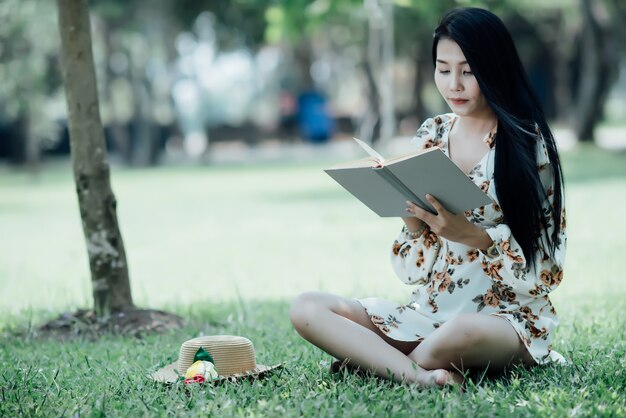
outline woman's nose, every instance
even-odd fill
[[[460,79],[458,75],[453,75],[451,78],[449,87],[450,91],[454,91],[454,92],[463,90],[462,89],[462,84]]]

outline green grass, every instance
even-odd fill
[[[583,147],[562,155],[567,179],[568,253],[565,280],[551,296],[562,320],[553,345],[573,362],[572,366],[513,371],[507,378],[472,382],[463,396],[452,390],[420,390],[376,379],[328,374],[330,357],[298,338],[288,321],[289,300],[302,291],[316,289],[357,297],[374,295],[404,301],[411,290],[396,280],[388,261],[389,246],[399,228],[398,220],[378,218],[335,185],[321,170],[333,162],[331,158],[314,162],[136,170],[114,167],[113,182],[131,272],[134,297],[139,305],[176,311],[190,320],[185,330],[137,339],[110,336],[96,341],[80,339],[62,343],[40,339],[34,331],[37,325],[63,311],[90,306],[90,288],[88,267],[69,164],[48,165],[37,178],[3,167],[0,174],[0,416],[32,415],[95,416],[181,415],[262,416],[626,416],[625,280],[623,262],[626,251],[626,223],[621,215],[626,204],[626,156]],[[243,334],[253,341],[261,364],[287,363],[284,370],[261,382],[184,390],[153,384],[144,374],[175,359],[181,342],[198,334]]]

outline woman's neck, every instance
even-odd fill
[[[475,136],[484,136],[494,128],[497,124],[497,120],[496,115],[492,112],[481,115],[473,116],[460,116],[456,123],[458,129],[467,135],[472,137]]]

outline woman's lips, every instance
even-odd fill
[[[455,105],[462,105],[468,102],[468,100],[462,99],[449,99],[450,102]]]

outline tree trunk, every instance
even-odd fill
[[[368,88],[367,101],[368,105],[365,113],[362,118],[359,128],[359,136],[365,143],[373,143],[379,138],[380,128],[379,94],[372,66],[369,60],[366,59],[362,64],[363,70],[365,74]]]
[[[133,306],[126,258],[122,239],[117,220],[116,207],[117,203],[111,188],[108,162],[102,125],[100,117],[92,50],[88,5],[87,0],[57,0],[59,29],[61,37],[61,53],[65,91],[67,103],[70,140],[73,169],[84,235],[86,240],[91,273],[95,310],[97,315],[101,317]]]
[[[299,85],[301,91],[315,90],[315,83],[311,74],[311,68],[313,61],[313,48],[311,44],[311,40],[308,38],[303,38],[294,49],[294,55],[300,76]]]
[[[391,0],[381,1],[381,10],[383,14],[383,24],[381,32],[381,59],[379,84],[380,86],[380,97],[381,123],[380,134],[382,143],[389,143],[395,134],[395,127],[396,123],[395,112],[394,89],[394,66],[395,56],[394,39],[393,35],[394,31],[394,5]]]
[[[375,3],[366,3],[368,8],[369,15],[366,48],[364,61],[362,65],[366,77],[368,88],[368,105],[359,127],[359,133],[360,139],[367,143],[374,143],[380,138],[381,120],[381,92],[379,87],[380,79],[382,31],[381,28],[380,16],[375,13],[377,8]]]
[[[425,120],[428,117],[430,109],[426,109],[424,103],[422,96],[422,92],[428,80],[427,76],[432,76],[432,71],[434,71],[430,59],[430,44],[422,42],[417,42],[415,48],[414,64],[415,68],[413,90],[413,100],[410,114],[416,117],[421,122]]]
[[[596,2],[592,0],[581,0],[583,20],[582,41],[580,46],[581,60],[580,77],[577,91],[574,127],[576,137],[581,141],[594,141],[594,127],[601,118],[603,105],[610,86],[610,65],[607,50],[607,38],[605,33],[593,11]]]
[[[25,126],[25,130],[26,162],[29,172],[33,175],[35,175],[39,172],[41,156],[41,151],[39,139],[34,136],[32,130],[32,125],[30,121],[31,117],[27,115],[27,122]],[[33,112],[27,112],[28,114]]]
[[[152,100],[143,71],[139,70],[134,62],[131,54],[130,61],[130,80],[135,100],[134,116],[131,122],[133,126],[132,156],[133,164],[137,166],[148,166],[155,165],[156,161],[156,146],[155,135],[150,111]]]
[[[99,81],[103,87],[100,91],[100,103],[106,103],[111,110],[115,107],[111,93],[113,83],[119,76],[118,72],[110,64],[110,58],[116,50],[114,50],[112,36],[116,28],[112,27],[111,23],[101,18],[91,22],[98,26],[101,33],[103,46],[104,49],[103,54],[107,59],[106,70],[102,72],[103,76]],[[114,151],[123,162],[128,165],[132,164],[131,145],[131,139],[128,130],[128,122],[121,120],[117,112],[112,111],[111,116],[108,122],[109,133],[113,144]]]

